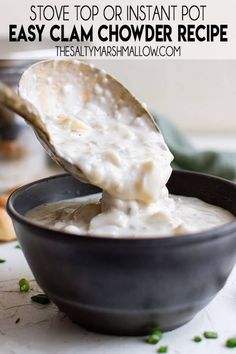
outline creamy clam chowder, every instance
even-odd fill
[[[147,235],[156,237],[176,235],[203,230],[232,221],[235,217],[223,209],[208,204],[194,198],[169,195],[166,184],[171,174],[171,162],[173,157],[165,143],[161,134],[146,115],[138,115],[131,105],[126,107],[122,102],[122,98],[117,102],[106,85],[106,75],[102,86],[97,83],[90,87],[89,92],[79,92],[78,86],[76,93],[74,84],[67,83],[60,88],[60,93],[63,104],[59,106],[52,93],[55,88],[55,82],[48,76],[46,84],[53,89],[47,88],[47,95],[42,88],[42,83],[37,83],[38,89],[31,100],[44,118],[44,122],[50,135],[53,144],[58,155],[63,157],[80,168],[87,180],[103,190],[102,194],[62,201],[40,206],[28,212],[27,217],[50,228],[54,228],[77,234],[98,235],[120,237],[131,236],[138,237]]]
[[[76,234],[82,234],[119,237],[131,236],[134,237],[143,237],[147,236],[152,237],[178,235],[202,231],[234,220],[234,216],[225,210],[221,208],[211,205],[195,198],[171,195],[149,204],[144,204],[134,201],[126,201],[112,198],[105,192],[102,194],[97,194],[86,197],[79,197],[74,199],[66,200],[54,203],[45,204],[35,208],[28,212],[27,217],[36,222],[47,227]]]

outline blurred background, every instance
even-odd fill
[[[121,82],[125,83],[128,87],[140,100],[145,102],[151,109],[159,113],[168,117],[186,132],[197,133],[236,133],[236,111],[235,107],[236,87],[236,61],[178,60],[111,60],[104,61],[96,61],[96,65],[102,66],[108,71],[114,74]]]

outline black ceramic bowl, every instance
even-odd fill
[[[163,330],[173,329],[189,321],[199,311],[206,306],[223,286],[235,262],[236,250],[236,222],[235,222],[200,233],[167,238],[119,239],[85,236],[79,236],[47,229],[34,224],[25,218],[24,213],[41,204],[98,192],[99,188],[81,183],[68,175],[61,175],[32,183],[18,190],[11,195],[8,204],[8,211],[13,220],[16,232],[26,258],[38,283],[56,305],[74,321],[94,331],[123,335],[132,335],[145,334],[153,327],[159,327]],[[225,180],[197,173],[174,171],[168,184],[171,193],[197,197],[207,202],[223,207],[236,215],[236,185]]]

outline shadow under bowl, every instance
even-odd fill
[[[121,335],[139,335],[148,333],[153,327],[158,327],[165,331],[176,328],[191,320],[195,314],[208,304],[223,286],[235,263],[236,249],[236,221],[204,232],[173,237],[133,239],[120,239],[75,235],[45,228],[31,222],[24,217],[25,213],[41,204],[100,192],[98,188],[88,184],[83,184],[69,175],[61,175],[34,182],[21,188],[12,194],[8,202],[8,211],[13,221],[16,233],[28,263],[38,283],[56,305],[74,321],[91,330],[103,333]],[[183,171],[174,171],[168,183],[169,191],[174,194],[197,197],[207,202],[225,208],[236,216],[236,184],[225,180],[202,174]]]

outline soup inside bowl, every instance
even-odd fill
[[[67,174],[33,182],[13,193],[8,202],[8,212],[12,218],[17,235],[29,265],[38,283],[56,305],[74,321],[94,331],[123,335],[132,335],[145,334],[155,326],[165,330],[173,329],[187,322],[210,301],[223,286],[235,262],[236,248],[236,221],[202,232],[170,237],[115,238],[99,235],[77,235],[57,230],[49,229],[26,218],[25,214],[39,205],[92,194],[100,192],[99,188],[80,182]],[[198,198],[206,202],[224,208],[236,216],[236,187],[234,183],[206,175],[182,171],[174,171],[168,183],[169,193]]]

